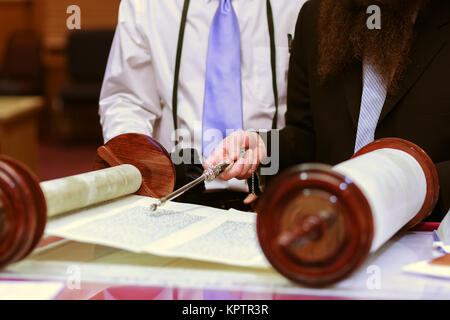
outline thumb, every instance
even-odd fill
[[[244,204],[250,204],[254,202],[258,199],[258,196],[255,194],[248,194],[248,196],[243,200]]]

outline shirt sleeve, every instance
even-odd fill
[[[142,24],[145,19],[145,6],[141,4],[142,0],[125,0],[121,2],[119,13],[119,19],[111,49],[100,96],[99,109],[100,121],[102,126],[105,143],[116,136],[125,133],[139,133],[152,136],[155,120],[161,116],[161,104],[157,90],[152,60],[148,40],[143,31]]]

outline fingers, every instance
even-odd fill
[[[253,171],[251,171],[251,170],[256,160],[254,156],[255,152],[256,151],[251,150],[247,150],[244,157],[245,158],[239,159],[243,161],[242,162],[240,169],[240,171],[236,176],[237,179],[246,179],[252,175]]]
[[[228,155],[227,149],[226,146],[225,141],[222,141],[216,148],[212,154],[204,161],[203,165],[204,169],[206,169],[217,165],[218,164],[223,162],[228,159],[233,162],[233,158],[232,160]]]
[[[245,143],[245,139],[244,138],[245,132],[241,131],[239,132],[235,132],[226,138],[217,146],[213,152],[204,163],[203,165],[205,169],[218,164],[226,160],[235,161],[239,159],[240,154],[240,150],[244,147]]]
[[[221,179],[226,181],[234,178],[238,175],[240,175],[242,169],[243,163],[243,159],[241,158],[236,162],[232,163],[222,174],[220,177]]]
[[[254,194],[248,194],[248,196],[243,200],[244,204],[249,205],[247,204],[252,204],[254,202],[258,199],[258,196]]]
[[[245,157],[241,158],[238,159],[232,166],[229,171],[225,173],[224,177],[222,177],[222,179],[229,180],[229,179],[234,178],[242,179],[243,175],[245,175],[249,168],[248,167],[247,163],[248,159],[246,159],[248,152],[247,150]]]
[[[246,162],[246,166],[242,167],[241,173],[235,178],[242,179],[248,179],[255,173],[259,166],[261,161],[260,158],[259,154],[257,150],[248,150],[247,153]]]
[[[224,172],[221,177],[224,180],[228,180],[232,178],[242,179],[246,179],[250,178],[257,169],[259,165],[259,162],[257,154],[254,150],[247,150],[244,157],[239,159],[229,167],[229,169]]]
[[[214,166],[224,161],[227,157],[227,155],[225,145],[225,141],[222,141],[216,148],[203,164],[203,167],[206,169],[210,167]]]
[[[204,163],[204,167],[205,169],[218,164],[226,160],[229,160],[233,162],[220,177],[223,180],[229,180],[233,178],[242,179],[248,179],[257,169],[261,161],[265,156],[266,151],[264,143],[257,133],[251,132],[240,131],[238,132],[234,132],[220,143]],[[241,149],[245,149],[247,150],[243,158],[240,157]]]

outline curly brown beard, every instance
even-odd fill
[[[319,22],[319,56],[318,75],[321,82],[325,82],[331,76],[341,71],[351,62],[355,59],[363,60],[372,63],[382,78],[388,89],[388,93],[393,94],[398,90],[399,83],[409,63],[408,58],[414,38],[414,27],[417,14],[425,5],[428,0],[323,0],[321,4]],[[381,29],[369,29],[366,24],[370,16],[366,11],[370,5],[378,5],[381,10]]]

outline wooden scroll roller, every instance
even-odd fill
[[[261,198],[258,206],[257,227],[258,238],[264,253],[273,267],[283,275],[293,281],[303,285],[316,287],[329,285],[344,279],[359,267],[370,253],[375,251],[400,230],[405,230],[413,227],[429,215],[435,207],[439,193],[439,186],[437,174],[434,164],[424,151],[413,143],[398,138],[387,138],[371,143],[359,151],[349,160],[333,167],[320,164],[307,164],[294,167],[283,173],[272,182]]]
[[[98,154],[94,167],[97,171],[40,183],[31,171],[23,165],[12,159],[4,156],[0,156],[0,268],[24,258],[36,247],[44,232],[47,218],[134,193],[158,198],[167,195],[173,190],[175,183],[175,171],[169,155],[161,145],[147,136],[136,134],[124,134],[113,139],[104,146],[98,149]]]

